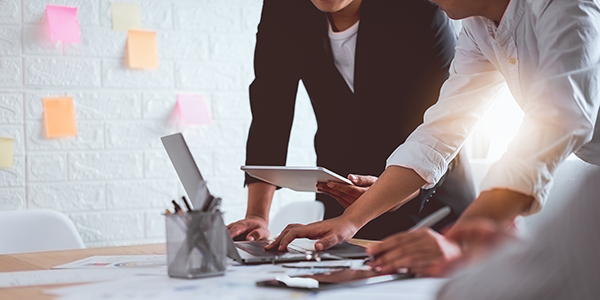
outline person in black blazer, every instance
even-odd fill
[[[309,95],[318,125],[314,141],[318,165],[345,176],[356,174],[377,176],[384,171],[386,159],[423,120],[424,113],[437,99],[454,55],[455,36],[448,18],[436,5],[424,0],[265,0],[258,29],[254,62],[255,78],[250,87],[250,103],[253,117],[247,141],[246,165],[285,165],[298,85],[302,81]],[[397,210],[385,213],[362,228],[354,237],[368,239],[380,239],[411,227],[422,218],[441,207],[449,205],[454,213],[438,224],[438,229],[454,220],[475,196],[471,175],[463,154],[453,161],[445,178],[435,188],[424,190]],[[249,241],[268,237],[268,215],[275,187],[246,175],[249,197],[246,218],[228,225],[231,236],[245,235]],[[330,31],[356,30],[353,74],[352,67],[340,70],[334,60],[339,57],[333,54]],[[326,204],[325,219],[343,214],[344,207],[333,198],[319,192],[316,199]]]

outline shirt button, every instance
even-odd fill
[[[513,57],[512,57],[508,59],[508,63],[512,65],[515,65],[517,61],[517,59]]]

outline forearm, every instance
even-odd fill
[[[374,184],[344,212],[343,217],[347,218],[359,228],[378,216],[392,208],[402,205],[410,200],[415,191],[418,191],[426,182],[414,170],[396,166],[389,166]]]
[[[511,222],[518,216],[529,208],[533,201],[534,197],[517,192],[505,189],[493,189],[481,193],[465,211],[458,220],[457,223],[480,218],[486,218],[498,223]]]
[[[275,191],[276,187],[270,184],[262,182],[255,182],[248,185],[248,201],[247,206],[246,217],[252,216],[257,217],[263,218],[265,221],[269,222],[269,214],[273,196]]]

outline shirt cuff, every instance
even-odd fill
[[[440,153],[429,146],[414,142],[406,142],[400,146],[387,158],[386,167],[393,166],[400,166],[413,170],[427,182],[422,188],[427,189],[434,187],[435,185],[446,172],[448,167],[449,162],[445,160]]]
[[[527,195],[532,196],[534,200],[529,208],[520,215],[527,216],[539,212],[544,204],[551,187],[551,181],[553,176],[544,163],[533,164],[530,162],[515,159],[509,161],[501,160],[493,164],[481,183],[481,191],[488,191],[494,189],[505,189],[521,193]]]

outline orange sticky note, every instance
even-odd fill
[[[14,157],[14,141],[12,138],[4,137],[0,137],[0,168],[5,168],[10,169],[13,167]]]
[[[74,106],[72,97],[58,97],[54,98],[43,98],[45,134],[47,138],[52,138],[70,136],[77,136],[77,130]]]
[[[156,39],[156,33],[152,31],[132,30],[128,30],[127,49],[127,53],[128,67],[135,69],[154,69],[158,68],[158,55]]]

